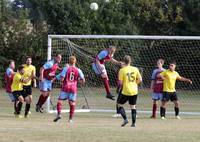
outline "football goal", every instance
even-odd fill
[[[83,72],[87,82],[82,86],[78,84],[78,89],[77,112],[87,112],[91,111],[100,112],[115,112],[115,102],[105,98],[106,92],[105,92],[101,78],[94,73],[91,63],[98,52],[109,47],[111,45],[116,47],[116,52],[114,56],[115,60],[122,60],[125,55],[130,55],[133,61],[132,65],[138,67],[143,77],[143,82],[139,87],[138,102],[137,107],[139,112],[151,113],[152,103],[150,86],[152,70],[156,68],[156,60],[162,57],[165,61],[164,68],[168,68],[169,62],[173,60],[177,62],[177,66],[176,70],[183,76],[189,78],[194,82],[190,84],[182,82],[177,82],[176,86],[178,95],[180,102],[180,111],[184,114],[189,114],[200,115],[200,102],[199,104],[200,93],[200,37],[196,36],[151,36],[129,35],[48,35],[48,60],[52,59],[56,54],[61,53],[63,57],[61,66],[64,66],[68,61],[69,56],[74,55],[77,57],[77,65]],[[120,67],[108,62],[105,64],[108,75],[112,93],[117,97],[116,91],[117,75]],[[51,96],[48,100],[47,107],[47,112],[51,113],[56,112],[55,107],[60,86],[59,82],[54,82],[54,89]],[[169,103],[168,112],[173,112],[173,107],[171,103]],[[66,109],[62,112],[68,112],[66,105]]]

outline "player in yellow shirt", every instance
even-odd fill
[[[20,114],[23,102],[25,101],[27,105],[28,104],[30,104],[30,99],[26,93],[24,93],[23,88],[23,84],[28,82],[32,79],[30,78],[25,79],[23,78],[24,70],[24,66],[20,66],[18,69],[18,72],[14,75],[13,80],[11,87],[12,93],[15,99],[15,101],[18,101],[17,107],[16,116],[17,117],[21,118],[22,116]],[[26,104],[25,113],[25,116],[26,118],[29,111],[30,107],[29,106],[28,108]]]
[[[174,104],[175,115],[177,119],[180,119],[179,112],[179,103],[175,88],[176,80],[178,80],[188,82],[191,84],[192,84],[192,81],[189,79],[183,77],[179,75],[179,73],[175,71],[176,65],[176,63],[175,62],[171,62],[169,66],[169,69],[164,71],[157,76],[160,77],[163,79],[163,95],[162,102],[160,110],[160,114],[162,119],[167,119],[165,118],[166,106],[167,102],[172,101]]]
[[[131,57],[127,55],[124,57],[124,61],[125,65],[124,67],[120,69],[118,76],[118,86],[120,91],[122,88],[121,95],[119,95],[118,101],[119,111],[124,120],[121,126],[123,127],[124,126],[128,123],[128,121],[125,110],[124,110],[123,106],[128,100],[131,109],[132,123],[131,127],[135,127],[136,117],[136,105],[138,90],[138,83],[139,85],[142,81],[142,78],[138,68],[131,66]]]
[[[29,105],[26,107],[30,107],[32,100],[32,81],[33,80],[33,86],[36,87],[37,87],[36,80],[37,79],[34,79],[36,76],[36,70],[35,66],[32,65],[32,59],[29,55],[26,59],[26,64],[22,65],[24,66],[24,72],[23,77],[24,79],[31,78],[32,78],[32,80],[29,81],[29,82],[23,84],[23,89],[25,94],[26,92],[26,95],[28,95],[30,99],[30,104],[26,104]]]

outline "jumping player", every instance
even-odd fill
[[[192,82],[191,80],[180,76],[178,72],[175,71],[176,65],[176,63],[175,62],[171,62],[169,66],[169,69],[164,71],[157,76],[160,77],[164,80],[163,83],[163,91],[162,106],[161,104],[160,111],[161,119],[167,119],[165,118],[166,108],[166,104],[171,100],[174,104],[175,115],[177,119],[181,119],[179,115],[179,104],[178,97],[176,93],[175,87],[176,81],[177,80],[188,82],[191,84],[192,84]]]
[[[17,118],[21,118],[24,116],[20,115],[23,102],[25,101],[26,102],[25,111],[25,115],[24,113],[25,119],[28,115],[28,113],[30,109],[30,100],[29,96],[25,93],[24,94],[23,88],[23,84],[28,82],[33,78],[29,78],[25,79],[23,78],[24,70],[24,66],[19,66],[18,71],[18,72],[14,75],[12,84],[11,87],[13,96],[14,94],[15,100],[19,101],[17,105],[17,110],[15,115]]]
[[[156,118],[157,105],[157,101],[162,100],[163,84],[163,80],[160,78],[156,76],[161,73],[161,72],[165,70],[163,67],[164,61],[163,59],[158,59],[157,62],[157,69],[153,70],[153,72],[151,78],[152,81],[151,82],[152,97],[153,105],[152,110],[152,114],[151,118]]]
[[[118,85],[122,90],[118,100],[119,111],[124,120],[121,126],[123,127],[124,126],[128,123],[128,118],[127,118],[125,110],[123,106],[128,100],[131,109],[132,123],[131,127],[135,127],[136,117],[137,113],[136,112],[136,106],[138,90],[138,84],[142,82],[142,78],[140,73],[139,72],[138,68],[134,67],[130,65],[131,61],[131,57],[127,55],[124,58],[124,63],[127,65],[121,69],[120,70],[118,76],[119,74],[118,81],[119,79]]]
[[[112,95],[110,91],[109,80],[106,69],[104,64],[106,63],[104,62],[108,62],[110,61],[115,64],[120,64],[118,65],[122,64],[113,58],[113,57],[116,50],[116,47],[112,46],[111,46],[107,49],[102,50],[99,54],[98,52],[98,54],[95,58],[92,64],[92,67],[94,71],[97,75],[101,76],[106,92],[107,93],[106,98],[113,100],[115,100],[113,95]]]
[[[67,100],[68,100],[70,108],[69,117],[69,121],[70,123],[74,122],[72,121],[74,114],[76,102],[77,94],[77,85],[78,81],[82,83],[86,82],[85,81],[84,76],[81,70],[75,66],[76,62],[76,57],[74,56],[70,56],[69,59],[69,67],[64,68],[62,72],[57,76],[60,76],[62,82],[62,86],[60,94],[58,98],[57,107],[57,116],[54,120],[54,122],[56,122],[60,119],[61,119],[62,101]]]
[[[36,105],[36,112],[40,112],[43,113],[43,109],[42,107],[43,105],[46,101],[50,94],[50,92],[52,88],[52,81],[55,76],[57,69],[59,69],[58,63],[59,64],[61,62],[62,56],[59,54],[57,54],[55,58],[52,60],[46,62],[40,69],[40,79],[39,77],[40,81],[40,88],[41,94]]]
[[[17,109],[16,111],[16,103],[18,102],[16,102],[14,97],[12,93],[11,87],[13,80],[14,74],[15,74],[14,70],[15,68],[15,64],[14,60],[9,60],[9,66],[6,70],[4,78],[5,80],[5,89],[10,99],[14,104],[14,109],[16,114]]]

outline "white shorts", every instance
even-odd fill
[[[100,64],[92,63],[92,67],[94,71],[97,75],[106,74],[107,74],[107,72],[105,68],[105,65],[104,64]]]
[[[152,100],[162,100],[163,96],[163,94],[161,93],[153,93],[152,96]]]

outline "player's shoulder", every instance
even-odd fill
[[[12,72],[13,71],[9,66],[6,70],[6,72]]]

